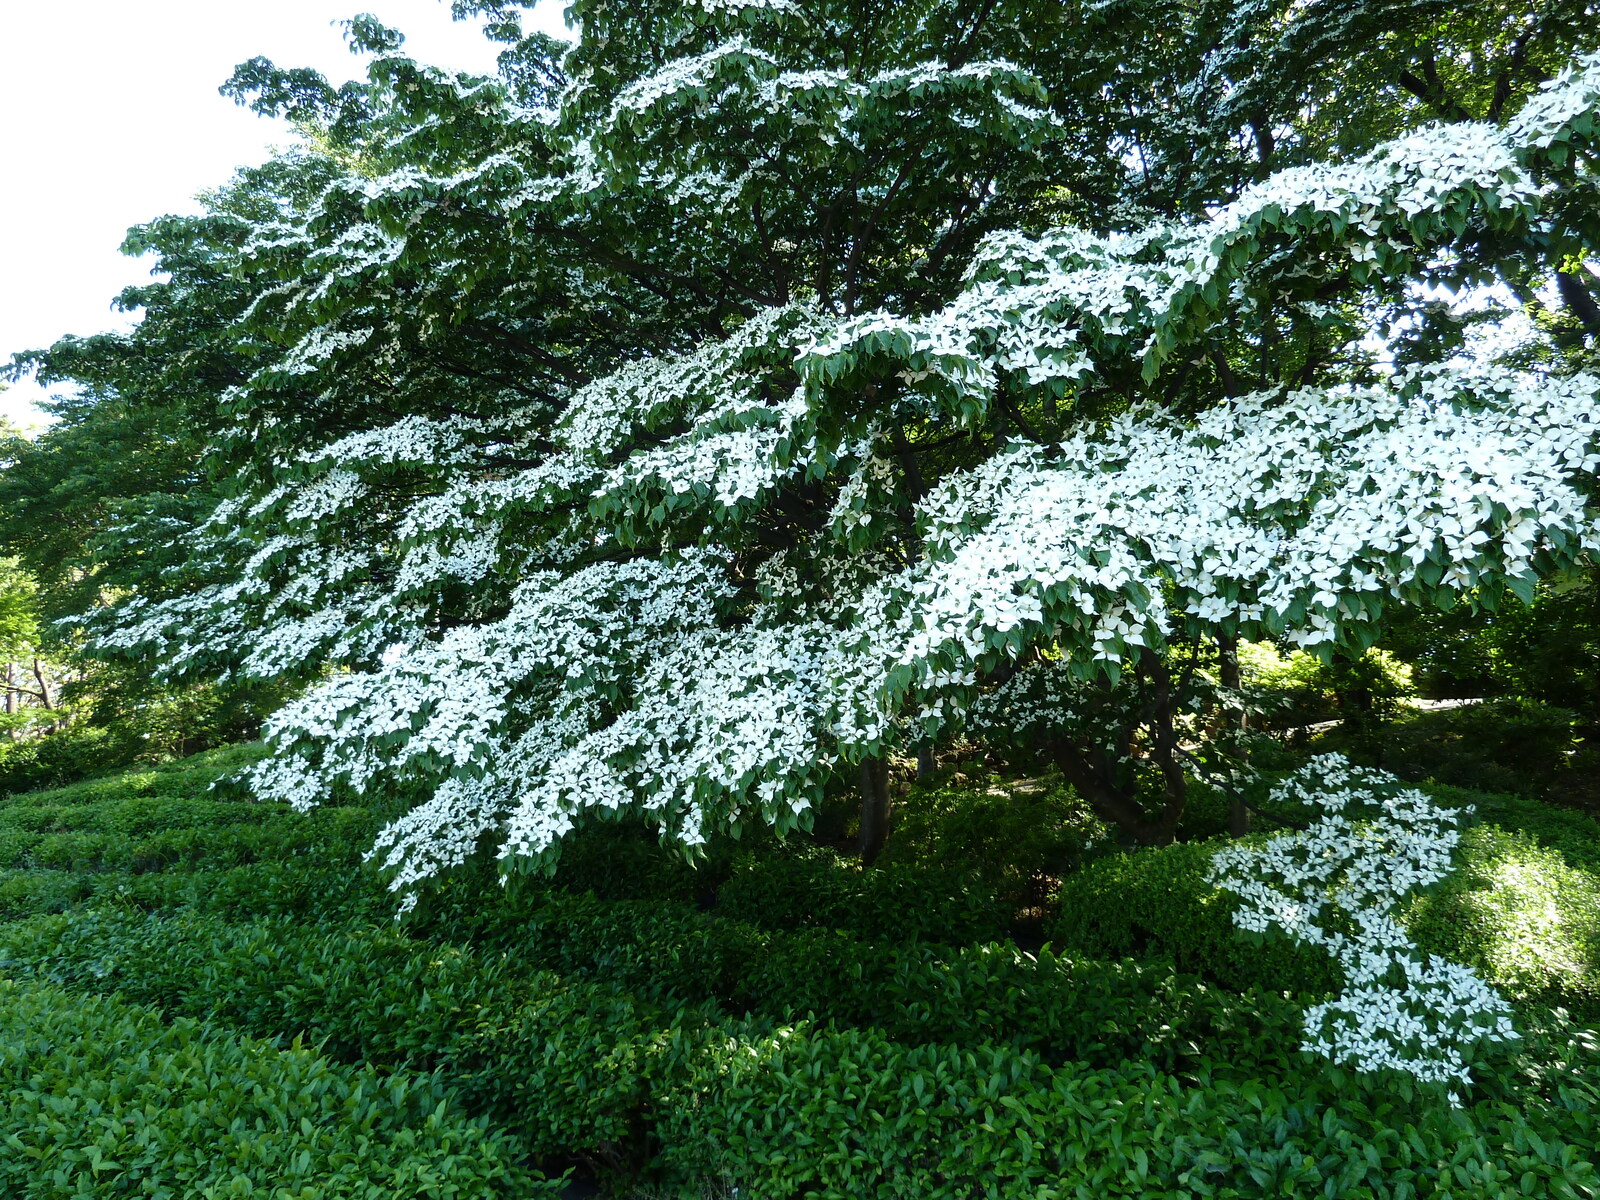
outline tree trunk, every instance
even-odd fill
[[[931,779],[936,770],[936,760],[933,745],[929,743],[924,743],[918,747],[917,756],[916,779],[920,782],[926,782]]]
[[[1219,673],[1221,686],[1237,691],[1241,686],[1242,677],[1238,656],[1238,640],[1236,636],[1219,634],[1217,639],[1219,652]]]
[[[1237,692],[1242,687],[1242,676],[1238,656],[1238,638],[1231,635],[1218,635],[1219,661],[1219,674],[1221,686]],[[1228,830],[1230,837],[1239,838],[1250,832],[1251,824],[1250,812],[1242,796],[1236,794],[1231,797],[1228,821]],[[1241,711],[1238,718],[1238,727],[1242,732],[1247,726],[1247,715]]]
[[[1179,793],[1175,800],[1170,796],[1162,809],[1154,813],[1147,812],[1134,796],[1118,785],[1110,773],[1109,764],[1092,762],[1090,755],[1067,743],[1056,743],[1049,748],[1052,760],[1066,779],[1099,817],[1115,827],[1132,843],[1142,846],[1159,846],[1171,844],[1175,839],[1177,825],[1183,810],[1183,793]]]
[[[56,707],[55,699],[51,696],[51,688],[41,662],[36,656],[33,661],[33,673],[39,687],[39,695],[44,708],[50,711],[54,711]]]
[[[887,838],[890,813],[887,760],[880,756],[862,760],[859,770],[861,797],[861,808],[858,845],[859,856],[864,864],[870,865],[880,853]]]
[[[1582,278],[1575,273],[1557,271],[1556,276],[1558,291],[1564,303],[1591,336],[1600,338],[1600,306]]]
[[[6,675],[5,710],[7,714],[14,714],[18,712],[20,705],[20,694],[17,689],[17,664],[8,662]]]

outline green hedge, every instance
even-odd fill
[[[0,871],[0,921],[61,912],[85,906],[122,906],[148,912],[184,910],[242,920],[263,916],[292,916],[319,922],[381,921],[393,916],[396,900],[367,872],[353,870],[349,865],[325,866],[310,857],[288,862],[270,860],[217,870],[181,870],[143,874],[120,872],[83,873],[50,869]]]
[[[144,834],[102,830],[38,831],[0,827],[0,869],[53,869],[86,872],[107,870],[140,873],[173,869],[222,868],[305,855],[346,863],[353,870],[371,839],[376,823],[364,809],[330,808],[262,824],[240,823],[170,828]]]
[[[817,929],[767,931],[683,904],[633,901],[607,903],[559,892],[525,897],[469,924],[428,928],[432,940],[468,940],[484,954],[616,986],[665,1009],[714,1003],[726,1016],[754,1014],[785,1022],[813,1016],[845,1026],[877,1028],[906,1041],[997,1042],[1034,1050],[1053,1062],[1075,1059],[1106,1064],[1141,1056],[1175,1069],[1224,1041],[1239,1055],[1283,1062],[1286,1029],[1297,1028],[1299,1008],[1271,991],[1234,995],[1161,965],[1065,959],[1047,950],[1033,956],[1004,941],[954,948],[927,942],[891,944],[864,942],[844,931]]]
[[[1138,1062],[1100,1071],[1073,1064],[1051,1069],[1036,1056],[1004,1047],[900,1046],[872,1032],[800,1028],[725,1037],[689,1058],[687,1075],[661,1099],[660,1129],[668,1178],[719,1178],[745,1198],[836,1200],[865,1196],[936,1200],[976,1197],[1064,1199],[1294,1196],[1498,1199],[1507,1195],[1592,1197],[1600,1184],[1588,1151],[1598,1135],[1594,1086],[1547,1106],[1523,1097],[1483,1101],[1462,1112],[1392,1087],[1316,1070],[1273,1083],[1207,1073],[1187,1082]]]
[[[844,930],[876,942],[925,940],[953,944],[990,940],[1005,935],[1010,913],[971,873],[949,868],[897,866],[863,869],[859,862],[796,843],[764,857],[751,855],[739,860],[716,896],[719,913],[764,929],[810,928]]]
[[[189,1020],[165,1024],[153,1013],[116,1000],[70,995],[56,988],[0,981],[0,1193],[14,1200],[92,1200],[123,1196],[204,1198],[261,1195],[286,1200],[387,1200],[399,1196],[453,1200],[559,1194],[557,1182],[542,1180],[516,1165],[521,1148],[461,1113],[434,1077],[338,1067],[297,1043],[283,1049],[259,1040],[220,1036]]]
[[[1078,864],[1092,843],[1103,838],[1107,830],[1084,801],[1056,777],[1009,781],[997,776],[981,781],[912,786],[907,795],[896,801],[892,834],[878,863],[940,868],[955,873],[972,872],[1013,909],[1037,906],[1048,899],[1049,881],[1063,876]]]
[[[237,1029],[304,1030],[335,1057],[435,1068],[468,1107],[515,1134],[550,1165],[578,1158],[602,1169],[643,1173],[672,1190],[723,1176],[746,1196],[1223,1195],[1299,1194],[1317,1180],[1340,1179],[1343,1195],[1362,1194],[1490,1196],[1527,1173],[1543,1194],[1592,1195],[1593,1174],[1574,1147],[1594,1144],[1598,1049],[1552,1072],[1544,1097],[1534,1085],[1484,1099],[1456,1115],[1438,1098],[1411,1096],[1388,1080],[1361,1081],[1294,1058],[1292,1030],[1250,1027],[1203,1037],[1180,1075],[1137,1057],[1102,1067],[1047,1058],[1016,1045],[899,1042],[884,1031],[729,1018],[701,1008],[664,1011],[597,983],[565,980],[450,948],[412,944],[391,930],[306,931],[278,921],[228,929],[217,923],[80,914],[13,925],[7,953],[84,990],[104,986]],[[1073,1022],[1090,1013],[1122,1032],[1142,1000],[1128,991],[1093,1002],[1070,974],[1062,979],[1061,1014]],[[926,958],[930,970],[954,979],[945,1018],[1004,994],[1003,968],[986,976]],[[1538,1059],[1548,1068],[1563,1050],[1553,1042]],[[1018,1018],[1015,1010],[987,1013],[999,1025]],[[1150,1017],[1170,1017],[1157,992]],[[1495,1078],[1517,1074],[1497,1062]]]
[[[1538,833],[1512,833],[1489,823],[1468,828],[1456,853],[1456,870],[1438,888],[1413,900],[1401,916],[1422,949],[1472,966],[1513,999],[1566,1007],[1585,1017],[1600,1016],[1600,870],[1585,869],[1596,843],[1585,837],[1587,818],[1557,813],[1537,824]],[[1105,859],[1085,867],[1064,883],[1055,940],[1061,951],[1088,957],[1156,957],[1228,988],[1280,990],[1316,995],[1339,987],[1336,971],[1325,953],[1282,940],[1246,940],[1235,934],[1232,901],[1209,885],[1205,874],[1216,843],[1184,843]]]
[[[267,751],[260,744],[246,744],[222,748],[195,755],[174,763],[128,771],[41,791],[14,789],[8,792],[0,783],[0,810],[15,805],[52,804],[98,804],[138,796],[201,797],[219,780],[261,759]]]
[[[714,921],[700,923],[703,939],[692,943],[654,919],[631,930],[638,958],[584,961],[584,950],[608,930],[622,942],[622,913],[608,913],[602,925],[585,927],[586,909],[541,923],[542,945],[477,950],[412,940],[393,928],[322,928],[284,919],[236,923],[190,913],[167,919],[125,911],[87,911],[0,926],[0,964],[82,989],[115,989],[138,1001],[256,1033],[305,1033],[342,1058],[433,1067],[480,1010],[508,1011],[556,977],[637,995],[639,1004],[668,1013],[694,1009],[721,1016],[753,1015],[781,1022],[812,1016],[844,1026],[874,1027],[903,1041],[995,1042],[1038,1053],[1053,1063],[1074,1060],[1110,1065],[1135,1057],[1180,1070],[1224,1049],[1233,1060],[1276,1071],[1295,1055],[1299,1009],[1273,994],[1231,995],[1160,967],[1061,960],[1047,953],[1034,957],[1000,944],[941,953],[931,946],[876,947],[822,934],[767,935]],[[646,989],[629,984],[649,977],[647,954],[653,944],[663,964],[662,976]]]
[[[353,866],[373,818],[355,808],[232,820],[253,806],[183,791],[158,771],[141,784],[101,781],[0,805],[0,836],[100,838],[96,874],[39,867],[0,873],[0,917],[57,911],[0,926],[0,967],[86,995],[105,992],[238,1035],[310,1039],[330,1061],[420,1073],[551,1168],[576,1161],[684,1195],[716,1180],[745,1196],[1150,1196],[1595,1194],[1593,1172],[1578,1148],[1595,1145],[1599,1052],[1590,1033],[1557,1023],[1490,1063],[1467,1111],[1328,1069],[1298,1053],[1300,1004],[1277,993],[1332,987],[1327,960],[1282,942],[1251,946],[1234,937],[1227,903],[1203,882],[1211,846],[1186,845],[1107,858],[1067,877],[1057,947],[1031,955],[995,938],[1007,913],[960,873],[909,866],[865,872],[831,854],[794,845],[716,865],[721,903],[704,911],[699,876],[682,873],[635,831],[608,831],[622,863],[607,861],[601,837],[551,885],[499,886],[488,870],[447,879],[404,927],[386,921],[391,900]],[[1589,986],[1528,930],[1592,957],[1593,878],[1573,856],[1598,844],[1585,828],[1551,817],[1537,840],[1480,826],[1462,844],[1466,871],[1411,914],[1419,938],[1468,962],[1475,948],[1529,1000],[1577,1004]],[[255,853],[231,868],[178,852],[161,872],[137,873],[128,847],[198,833]]]
[[[1458,868],[1436,890],[1414,900],[1404,919],[1412,935],[1424,947],[1474,967],[1513,999],[1561,1006],[1590,1019],[1600,1017],[1600,873],[1572,865],[1559,848],[1543,846],[1530,834],[1509,832],[1493,825],[1481,825],[1466,831],[1457,858]]]
[[[1191,842],[1115,855],[1087,865],[1063,882],[1052,940],[1064,952],[1096,958],[1157,957],[1172,961],[1177,968],[1239,991],[1256,988],[1318,996],[1339,988],[1338,972],[1325,952],[1280,939],[1247,941],[1237,935],[1233,921],[1235,901],[1207,881],[1207,869],[1218,842]]]
[[[190,913],[165,918],[126,911],[87,911],[0,925],[0,970],[42,978],[81,992],[108,991],[163,1012],[256,1036],[300,1036],[337,1061],[434,1072],[461,1089],[475,1111],[516,1132],[535,1154],[620,1162],[617,1129],[635,1127],[649,1088],[619,1067],[630,1062],[625,1046],[672,1022],[602,984],[568,981],[501,956],[414,941],[395,928],[326,928],[280,919],[234,924]]]
[[[1457,807],[1471,806],[1478,820],[1529,836],[1541,846],[1557,851],[1567,863],[1600,875],[1600,823],[1588,814],[1553,806],[1518,795],[1492,794],[1429,784],[1425,790],[1439,802]]]

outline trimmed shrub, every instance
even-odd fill
[[[1054,941],[1060,951],[1092,958],[1149,957],[1170,961],[1179,969],[1235,990],[1262,989],[1320,996],[1341,986],[1337,969],[1324,951],[1294,944],[1285,938],[1247,940],[1238,935],[1232,919],[1236,901],[1207,881],[1207,870],[1217,842],[1195,842],[1138,850],[1094,861],[1062,883]]]
[[[169,764],[154,766],[38,791],[0,787],[0,809],[17,805],[96,804],[139,796],[198,797],[206,793],[214,783],[262,758],[266,752],[261,745],[252,743],[219,748]]]
[[[844,930],[874,942],[929,941],[951,944],[987,941],[1005,934],[1010,916],[1003,905],[967,870],[889,866],[866,869],[829,851],[791,844],[782,853],[741,858],[718,894],[718,913],[769,930],[808,928]]]
[[[1184,1081],[1137,1062],[1102,1071],[1071,1064],[1052,1069],[1035,1055],[993,1046],[897,1045],[874,1033],[798,1027],[726,1037],[694,1057],[684,1082],[662,1095],[660,1123],[665,1171],[675,1179],[719,1178],[744,1197],[842,1200],[866,1195],[921,1200],[991,1197],[1168,1199],[1315,1195],[1497,1200],[1506,1195],[1593,1196],[1600,1181],[1586,1151],[1597,1133],[1593,1090],[1570,1094],[1566,1105],[1484,1100],[1463,1112],[1405,1089],[1325,1071],[1301,1071],[1279,1084],[1236,1078],[1227,1067]]]
[[[1532,700],[1505,698],[1440,710],[1410,714],[1386,729],[1383,766],[1401,777],[1485,791],[1542,795],[1562,770],[1577,742],[1579,717],[1573,711]]]
[[[1422,947],[1473,967],[1513,999],[1561,1006],[1588,1018],[1600,1017],[1600,876],[1569,864],[1557,849],[1541,847],[1531,835],[1508,832],[1491,824],[1468,829],[1457,856],[1457,869],[1437,890],[1413,900],[1404,922]]]
[[[1105,827],[1078,796],[1058,780],[1050,778],[968,786],[914,787],[895,807],[893,831],[879,863],[937,869],[947,874],[970,873],[1013,910],[1046,902],[1051,883],[1079,864],[1089,844],[1105,836]]]
[[[122,1196],[289,1196],[334,1200],[386,1200],[398,1196],[452,1200],[558,1194],[558,1181],[544,1181],[516,1165],[521,1148],[462,1113],[436,1078],[339,1067],[295,1041],[285,1049],[254,1039],[221,1036],[188,1019],[166,1024],[154,1013],[117,1000],[69,995],[56,988],[0,982],[0,1193],[17,1200],[94,1200]]]

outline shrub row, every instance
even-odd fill
[[[1528,833],[1512,833],[1493,825],[1480,825],[1465,832],[1455,871],[1437,889],[1414,900],[1404,918],[1413,937],[1427,949],[1472,966],[1514,999],[1561,1006],[1586,1019],[1600,1018],[1600,872],[1573,866],[1558,848],[1542,846]]]
[[[80,872],[117,871],[136,873],[204,867],[217,868],[310,855],[325,861],[354,865],[370,842],[375,823],[367,810],[356,808],[327,808],[264,823],[197,824],[141,833],[112,830],[74,830],[51,833],[0,825],[0,869],[54,869]]]
[[[44,833],[89,832],[135,835],[146,835],[170,830],[215,825],[257,824],[278,818],[289,812],[286,806],[233,800],[206,799],[191,797],[133,796],[94,804],[11,804],[0,808],[0,829]]]
[[[156,1014],[118,1000],[70,995],[54,987],[0,981],[0,1194],[20,1200],[124,1196],[175,1197],[271,1196],[283,1200],[384,1200],[396,1196],[456,1200],[557,1194],[557,1183],[541,1180],[516,1164],[521,1148],[460,1111],[436,1078],[339,1067],[297,1043],[282,1049],[264,1041],[218,1035],[187,1019],[165,1024]]]
[[[1266,1048],[1273,1063],[1283,1061],[1283,1031],[1296,1023],[1298,1009],[1274,993],[1233,996],[1163,966],[1063,959],[1047,950],[1030,956],[1008,942],[949,948],[926,942],[891,944],[865,943],[843,931],[806,929],[772,932],[672,902],[600,902],[589,896],[549,893],[503,908],[469,928],[429,930],[435,938],[464,935],[483,951],[534,967],[609,983],[665,1008],[712,1003],[726,1015],[759,1014],[784,1022],[815,1015],[845,1026],[878,1028],[893,1038],[910,1041],[997,1042],[1034,1050],[1053,1062],[1080,1060],[1109,1063],[1140,1056],[1173,1068],[1222,1039],[1247,1056]]]
[[[0,921],[61,912],[85,906],[117,906],[152,912],[182,909],[238,919],[287,914],[314,921],[384,920],[394,914],[395,900],[367,873],[303,858],[286,862],[274,860],[215,870],[206,869],[138,874],[122,872],[83,873],[51,869],[0,871]]]
[[[408,947],[391,931],[353,931],[298,945],[280,922],[225,932],[141,950],[143,928],[89,930],[83,917],[28,922],[39,966],[54,962],[76,987],[113,985],[227,1025],[311,1030],[333,1055],[436,1065],[466,1105],[514,1131],[547,1160],[577,1155],[596,1167],[643,1172],[676,1193],[718,1178],[753,1197],[1143,1196],[1339,1195],[1493,1197],[1508,1193],[1593,1196],[1600,1182],[1583,1148],[1595,1145],[1599,1051],[1591,1042],[1563,1044],[1558,1030],[1538,1056],[1554,1078],[1479,1100],[1464,1112],[1381,1081],[1354,1079],[1315,1066],[1282,1068],[1261,1084],[1259,1064],[1241,1072],[1226,1046],[1184,1079],[1132,1060],[1107,1069],[1074,1062],[1055,1065],[1013,1045],[900,1044],[880,1031],[718,1018],[703,1011],[664,1012],[619,992],[546,974],[517,975],[498,962],[440,948]],[[110,951],[92,962],[71,942],[94,931]],[[202,987],[185,990],[185,976],[205,976]],[[52,933],[65,954],[47,955]]]
[[[82,992],[106,991],[176,1016],[259,1036],[300,1036],[337,1061],[436,1073],[458,1087],[471,1109],[516,1132],[532,1154],[603,1164],[632,1163],[631,1138],[618,1135],[638,1123],[646,1090],[629,1047],[644,1043],[646,1032],[670,1023],[616,990],[527,969],[507,958],[413,941],[395,928],[320,928],[282,919],[233,924],[193,914],[164,918],[123,911],[88,911],[0,925],[0,968]]]
[[[304,1032],[341,1057],[437,1066],[436,1051],[476,1009],[514,1003],[524,979],[543,971],[608,992],[623,991],[653,1009],[790,1021],[813,1016],[909,1042],[996,1043],[1039,1054],[1048,1062],[1085,1061],[1109,1066],[1136,1057],[1177,1071],[1223,1050],[1238,1065],[1277,1071],[1294,1056],[1299,1009],[1274,994],[1230,995],[1160,967],[1027,956],[1009,945],[970,946],[942,956],[932,946],[872,947],[832,935],[774,935],[683,913],[609,910],[586,898],[558,898],[548,905],[537,939],[520,945],[473,949],[412,940],[395,928],[309,926],[293,919],[232,923],[190,912],[166,919],[126,910],[89,910],[0,926],[0,963],[82,988],[112,988],[142,1002],[258,1032]]]
[[[257,743],[222,748],[192,756],[175,763],[132,770],[40,791],[15,787],[8,790],[0,779],[0,810],[16,805],[99,804],[140,796],[169,797],[197,797],[206,793],[217,780],[262,758],[266,750]]]
[[[747,855],[735,863],[732,874],[717,892],[717,910],[731,919],[774,930],[806,928],[846,931],[875,942],[932,941],[955,945],[984,941],[1005,935],[1009,917],[1006,908],[969,871],[939,866],[900,867],[893,864],[865,870],[858,861],[796,842],[763,856]]]
[[[1288,939],[1246,941],[1238,936],[1232,919],[1237,902],[1207,881],[1207,871],[1217,843],[1191,842],[1106,857],[1086,865],[1064,881],[1059,893],[1059,912],[1051,940],[1064,952],[1098,958],[1149,957],[1170,960],[1176,967],[1232,989],[1266,988],[1311,996],[1329,993],[1341,986],[1337,971],[1325,952],[1291,943]]]
[[[1302,1196],[1440,1197],[1593,1196],[1600,1182],[1586,1149],[1595,1143],[1597,1098],[1592,1087],[1561,1106],[1529,1106],[1521,1099],[1482,1101],[1465,1111],[1334,1074],[1300,1073],[1278,1085],[1203,1076],[1187,1083],[1139,1062],[1099,1071],[1072,1064],[1052,1069],[1028,1053],[998,1047],[902,1046],[871,1032],[799,1029],[723,1039],[689,1060],[687,1074],[662,1098],[659,1125],[668,1177],[723,1177],[744,1195],[838,1200],[865,1195],[919,1200],[933,1197],[1140,1198]]]

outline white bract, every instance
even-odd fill
[[[1211,866],[1212,882],[1240,898],[1234,920],[1241,930],[1257,933],[1280,929],[1296,941],[1325,949],[1341,969],[1346,985],[1338,996],[1307,1011],[1305,1049],[1362,1071],[1393,1069],[1455,1089],[1471,1082],[1463,1048],[1516,1038],[1508,1002],[1470,968],[1426,954],[1414,945],[1394,915],[1398,905],[1417,890],[1442,881],[1450,871],[1463,820],[1472,810],[1443,808],[1386,773],[1355,767],[1336,754],[1315,758],[1271,791],[1269,805],[1299,804],[1321,813],[1305,831],[1280,833],[1258,845],[1231,845],[1215,853]]]

